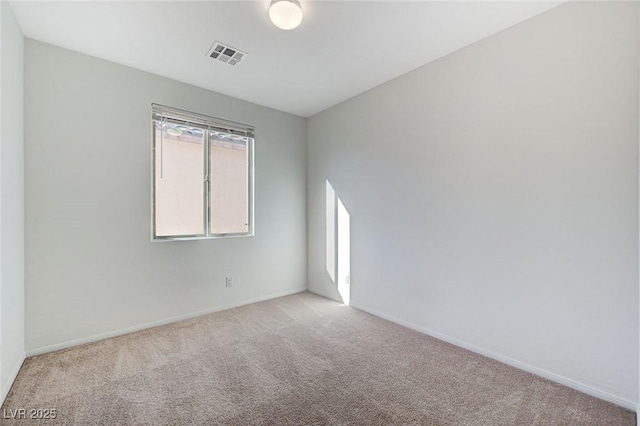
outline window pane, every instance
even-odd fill
[[[204,152],[203,147],[204,131],[200,129],[173,124],[164,123],[160,132],[161,122],[155,121],[155,233],[159,236],[204,235],[204,197],[203,193],[204,179]]]
[[[210,227],[212,234],[247,233],[249,229],[249,178],[248,171],[249,149],[249,138],[213,131],[210,135],[210,209],[211,222]]]

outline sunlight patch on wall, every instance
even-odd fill
[[[326,269],[333,283],[337,285],[337,289],[344,303],[348,305],[350,300],[350,215],[340,198],[336,196],[335,190],[327,179],[326,184],[326,199],[325,208],[326,224],[325,228],[326,234]]]
[[[326,182],[326,228],[325,226],[326,234],[326,269],[333,282],[335,283],[335,265],[336,261],[335,226],[335,192],[328,179]]]

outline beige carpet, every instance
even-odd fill
[[[315,295],[303,293],[234,309],[54,353],[33,357],[26,361],[3,407],[4,417],[14,409],[56,409],[57,419],[34,424],[113,425],[351,425],[636,425],[634,413],[524,372]],[[25,425],[35,423],[29,420],[8,421],[4,418],[3,424]]]

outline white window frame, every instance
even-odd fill
[[[211,239],[254,236],[254,131],[254,127],[249,125],[204,115],[157,104],[152,104],[152,177],[151,230],[151,238],[152,242],[165,241],[177,241]],[[177,124],[202,129],[204,134],[203,145],[203,160],[204,176],[203,185],[204,207],[203,212],[204,234],[160,236],[156,235],[156,172],[156,150],[160,148],[156,147],[156,122]],[[211,131],[223,132],[247,138],[248,199],[248,228],[247,232],[229,233],[211,233],[210,186],[209,174],[210,170],[210,141]]]

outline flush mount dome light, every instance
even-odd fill
[[[297,0],[272,0],[269,9],[269,18],[274,25],[284,30],[290,30],[299,26],[303,18],[303,13],[300,5]]]

